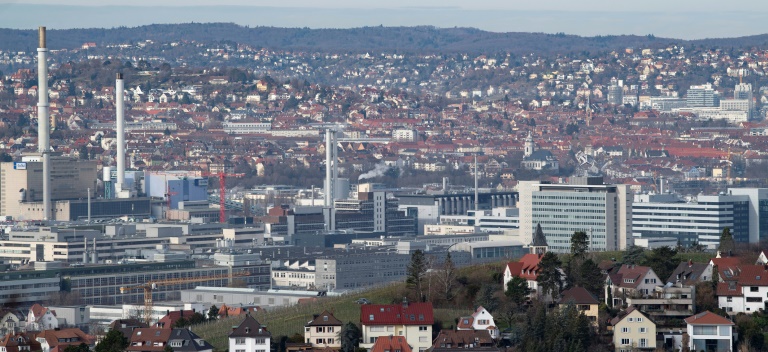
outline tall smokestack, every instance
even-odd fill
[[[94,238],[93,241],[93,249],[91,253],[92,257],[91,262],[95,265],[98,261],[96,246],[96,238]]]
[[[474,157],[474,208],[476,216],[479,206],[478,184],[478,173],[477,158],[477,154],[475,154]]]
[[[50,131],[49,108],[48,85],[47,78],[48,74],[47,61],[48,50],[46,46],[46,27],[40,26],[39,31],[38,64],[38,137],[39,151],[42,155],[43,171],[43,219],[48,220],[52,218],[51,209],[51,189],[50,148],[49,135]]]
[[[123,189],[123,186],[125,182],[125,128],[124,105],[124,85],[123,76],[121,73],[117,73],[115,94],[116,108],[116,125],[117,133],[116,156],[117,172],[116,189],[116,193],[120,194]]]
[[[332,204],[332,190],[333,186],[332,173],[333,168],[332,161],[333,156],[332,147],[332,138],[330,129],[326,129],[326,133],[325,137],[326,141],[326,173],[324,201],[326,207],[330,208]]]

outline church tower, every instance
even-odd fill
[[[530,253],[533,254],[542,255],[546,253],[548,249],[548,245],[544,233],[539,223],[537,226],[533,238],[533,240],[529,247]]]
[[[525,140],[524,149],[524,156],[526,157],[530,157],[533,153],[535,150],[535,146],[533,138],[531,132],[530,132]]]

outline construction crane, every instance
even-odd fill
[[[153,291],[162,286],[199,282],[223,279],[230,279],[236,277],[250,276],[248,271],[229,274],[224,274],[185,278],[176,278],[153,281],[141,284],[120,287],[120,293],[125,294],[135,290],[144,290],[144,319],[148,326],[151,326],[153,307],[153,300],[152,295]]]
[[[224,172],[219,172],[215,173],[204,173],[203,176],[211,178],[218,178],[219,182],[219,199],[220,211],[219,209],[220,217],[220,223],[226,223],[226,212],[225,208],[226,204],[225,202],[226,190],[226,177],[243,177],[243,174],[227,174]]]

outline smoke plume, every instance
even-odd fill
[[[385,173],[389,168],[385,163],[380,163],[376,165],[375,165],[374,169],[360,175],[358,179],[358,181],[371,178],[379,177],[384,175]]]

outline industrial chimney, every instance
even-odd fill
[[[48,76],[47,58],[48,50],[46,46],[46,27],[40,26],[39,31],[38,64],[38,139],[39,151],[41,154],[43,166],[43,220],[48,220],[52,218],[51,209],[51,181],[50,158],[50,145],[49,141],[50,127],[49,113]]]
[[[115,192],[119,198],[124,198],[123,189],[125,181],[125,128],[124,105],[124,83],[122,73],[117,73],[115,94],[116,118],[117,141],[116,146],[116,154],[117,178],[115,186]]]

